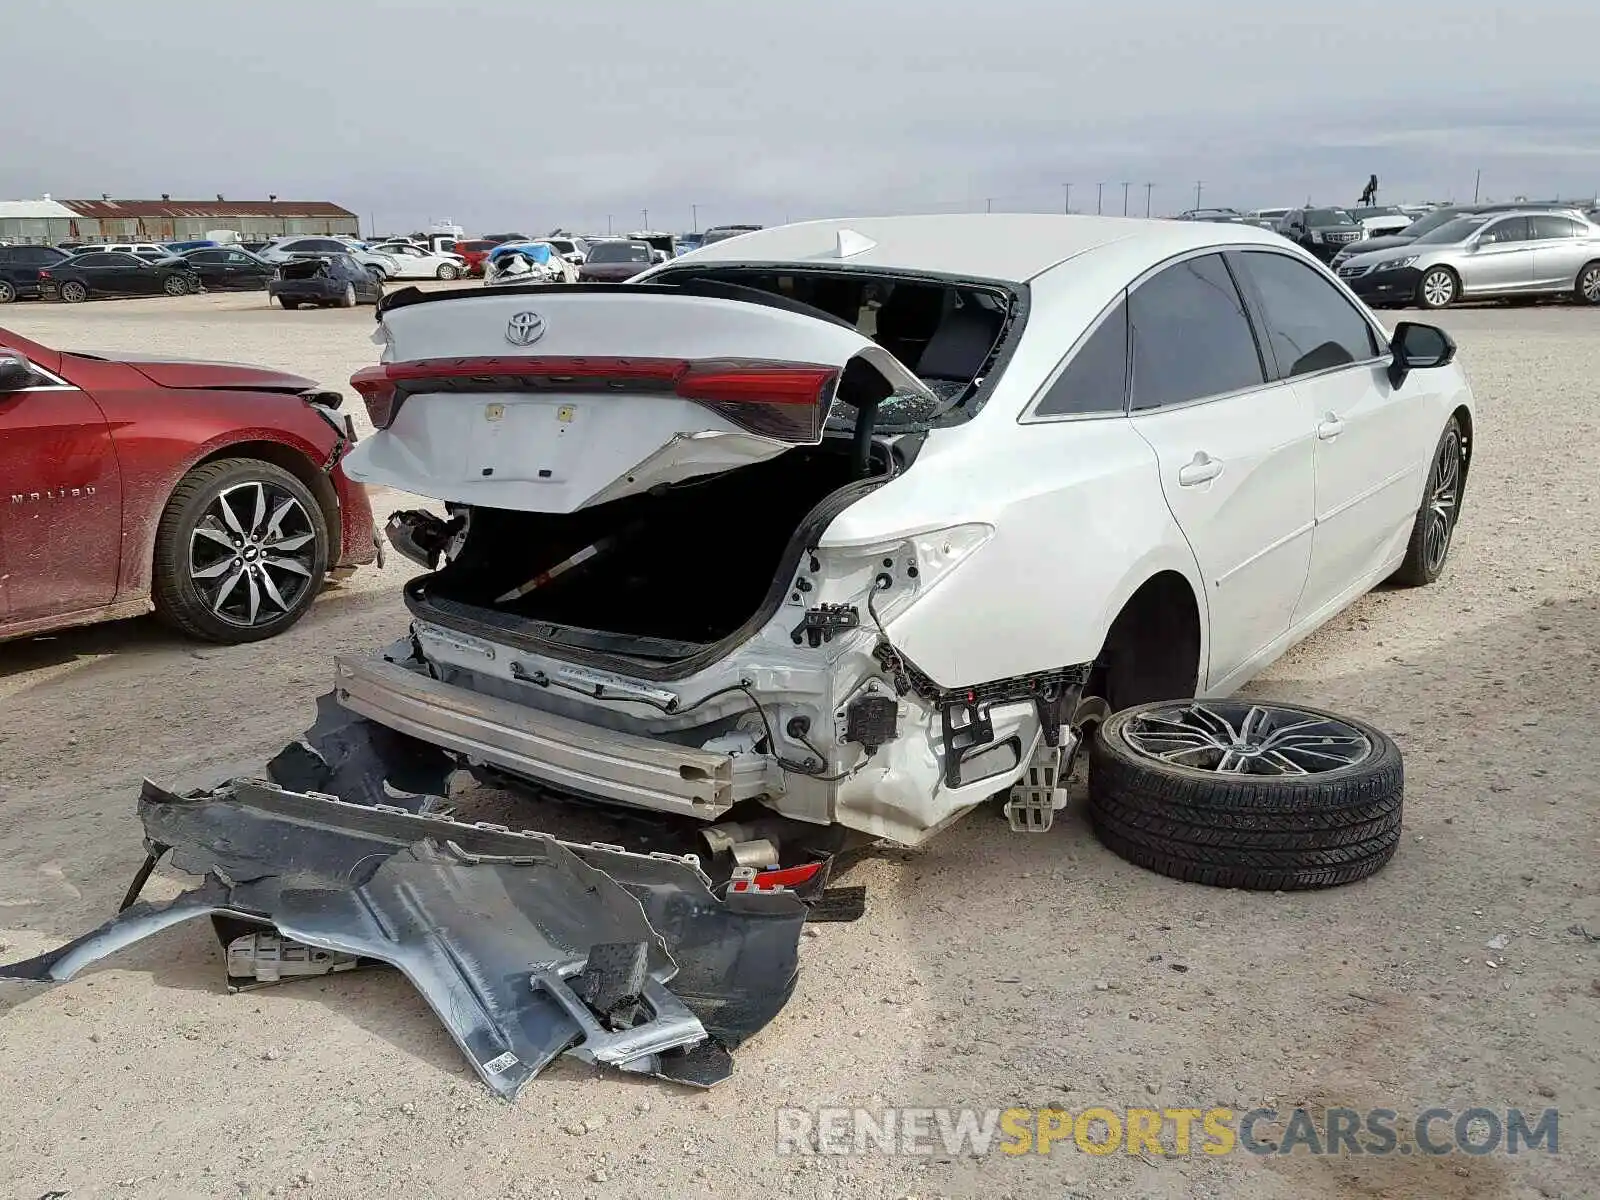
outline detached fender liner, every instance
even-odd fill
[[[1404,765],[1395,741],[1370,724],[1296,705],[1300,714],[1332,718],[1369,739],[1371,751],[1362,762],[1336,770],[1300,775],[1225,773],[1156,761],[1130,748],[1126,728],[1150,710],[1172,708],[1169,701],[1123,709],[1101,724],[1092,742],[1089,761],[1089,813],[1096,835],[1113,852],[1135,864],[1176,879],[1214,886],[1255,890],[1292,890],[1331,887],[1365,878],[1380,869],[1393,855],[1400,840]]]

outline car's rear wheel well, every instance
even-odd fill
[[[331,546],[330,561],[337,561],[343,532],[339,499],[333,483],[318,465],[298,450],[280,443],[265,441],[247,441],[223,445],[195,464],[191,470],[221,459],[253,458],[272,463],[290,472],[310,489],[322,512],[330,537]]]
[[[1165,570],[1151,577],[1130,597],[1111,624],[1086,690],[1105,699],[1111,711],[1157,700],[1186,698],[1195,695],[1200,681],[1201,628],[1197,601],[1189,582],[1179,573]]]
[[[1466,406],[1456,408],[1452,415],[1461,430],[1462,438],[1462,457],[1460,490],[1464,492],[1471,461],[1473,446],[1473,431],[1471,415]]]

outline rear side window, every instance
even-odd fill
[[[1122,412],[1126,404],[1128,376],[1128,323],[1127,302],[1125,296],[1079,345],[1059,376],[1050,384],[1035,410],[1039,417]]]
[[[1128,300],[1132,366],[1131,387],[1132,410],[1139,411],[1177,404],[1263,384],[1266,378],[1252,329],[1238,291],[1220,255],[1212,254],[1174,264],[1138,286]]]
[[[78,267],[95,267],[116,265],[122,262],[127,256],[109,253],[87,253],[75,257],[72,265]]]
[[[1583,237],[1583,228],[1576,222],[1568,218],[1556,215],[1538,215],[1529,218],[1532,240],[1544,240]]]
[[[1287,378],[1372,359],[1380,352],[1370,325],[1339,289],[1309,266],[1285,255],[1249,250],[1238,256],[1260,299],[1265,335],[1276,361],[1278,376]]]

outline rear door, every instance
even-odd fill
[[[1288,381],[1307,406],[1314,430],[1315,525],[1305,586],[1292,618],[1296,623],[1342,598],[1386,561],[1409,531],[1421,493],[1423,471],[1434,433],[1425,428],[1431,408],[1388,382],[1389,351],[1361,310],[1334,284],[1313,267],[1288,254],[1249,250],[1230,255],[1243,279],[1266,344],[1269,371],[1278,379]]]
[[[1534,284],[1539,290],[1556,291],[1569,289],[1575,286],[1579,270],[1600,253],[1593,242],[1586,235],[1590,233],[1589,227],[1567,216],[1553,213],[1535,215],[1528,218],[1533,252],[1533,268]]]
[[[1208,253],[1165,267],[1130,291],[1131,422],[1157,453],[1166,502],[1190,544],[1206,584],[1211,621],[1208,681],[1213,688],[1287,632],[1308,573],[1314,520],[1312,415],[1309,404],[1289,382],[1268,382],[1264,358],[1233,276],[1220,254]]]
[[[120,475],[108,425],[94,399],[64,378],[35,365],[35,378],[26,388],[0,394],[0,572],[4,577],[0,595],[7,620],[28,619],[94,609],[112,602],[117,588],[122,539]],[[0,353],[17,353],[0,340]]]
[[[1533,286],[1534,268],[1527,216],[1518,215],[1492,219],[1480,229],[1459,262],[1464,294],[1483,293],[1497,294],[1530,290]]]
[[[386,345],[379,364],[351,377],[379,431],[357,443],[342,465],[352,479],[449,501],[507,509],[563,513],[671,483],[769,459],[796,445],[817,444],[841,375],[853,360],[883,388],[937,402],[932,392],[886,351],[847,325],[788,310],[782,305],[688,295],[676,288],[642,285],[621,290],[557,287],[540,294],[446,293],[388,309],[375,338]]]

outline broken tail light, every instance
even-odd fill
[[[52,277],[51,273],[49,269],[39,269],[37,273],[37,278],[41,280],[51,279]]]
[[[668,395],[702,404],[748,432],[797,442],[816,441],[840,370],[830,365],[721,360],[700,361],[657,358],[510,356],[419,360],[379,364],[357,371],[350,382],[362,396],[375,429],[388,428],[407,395],[446,392],[477,393],[527,392]]]

